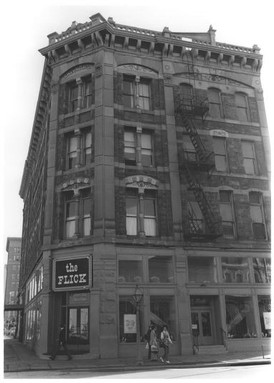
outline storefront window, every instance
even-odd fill
[[[173,268],[172,257],[168,256],[152,256],[150,257],[149,258],[149,278],[150,282],[155,283],[173,283],[174,281],[174,275]]]
[[[174,339],[176,338],[176,333],[175,310],[175,301],[173,296],[166,296],[160,295],[162,296],[150,296],[150,320],[156,324],[157,328],[158,335],[159,335],[163,326],[167,324],[171,338]]]
[[[119,273],[118,282],[129,282],[140,283],[143,281],[142,274],[142,262],[141,257],[140,259],[128,260],[119,260]]]
[[[222,269],[223,281],[226,283],[246,283],[250,282],[249,271],[248,261],[247,258],[235,257],[225,257],[223,258],[222,259]]]
[[[211,257],[188,257],[188,278],[190,283],[196,282],[199,283],[215,282],[217,281],[216,274],[216,265],[215,258]]]
[[[271,300],[270,296],[258,296],[258,303],[259,307],[260,319],[262,335],[264,337],[271,337]]]
[[[253,258],[253,267],[254,273],[255,283],[271,283],[271,260],[267,258]]]
[[[136,306],[134,305],[132,296],[124,296],[119,298],[119,315],[120,337],[120,342],[129,343],[136,342],[137,339],[136,334],[137,329],[136,327],[137,323],[136,319]],[[145,330],[142,305],[140,307],[140,334],[144,334]]]
[[[254,316],[252,301],[251,297],[244,297],[226,296],[226,314],[227,334],[229,338],[252,338],[257,337]]]

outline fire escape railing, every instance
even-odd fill
[[[185,128],[190,138],[196,153],[196,162],[190,159],[183,150],[181,160],[182,158],[181,165],[184,171],[189,188],[193,193],[198,204],[205,221],[205,228],[203,233],[199,221],[193,210],[188,210],[188,227],[185,231],[185,237],[187,238],[191,237],[203,239],[214,239],[222,235],[221,228],[221,222],[217,218],[213,211],[212,207],[208,201],[204,192],[201,186],[198,182],[193,171],[195,169],[209,171],[215,166],[214,159],[214,153],[207,150],[204,145],[193,121],[193,117],[199,116],[203,118],[208,109],[206,102],[200,102],[194,97],[185,101],[187,102],[180,101],[177,111],[180,115]]]

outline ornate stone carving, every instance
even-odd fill
[[[121,65],[116,68],[120,71],[125,71],[123,70],[132,71],[136,71],[144,73],[153,74],[157,74],[157,72],[149,68],[145,67],[141,65],[133,64],[123,64],[125,65]]]
[[[79,65],[75,67],[74,67],[65,73],[61,76],[62,80],[63,80],[71,76],[80,71],[93,69],[94,65],[95,64],[89,63],[85,64]]]
[[[149,176],[139,175],[135,175],[137,176],[130,176],[125,179],[125,183],[127,187],[132,187],[140,189],[157,189],[159,185],[159,181]]]

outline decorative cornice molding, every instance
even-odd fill
[[[125,178],[125,183],[126,187],[138,188],[145,189],[158,189],[159,185],[159,181],[153,178],[153,177],[142,175],[136,175],[134,176],[130,176]]]

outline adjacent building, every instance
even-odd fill
[[[140,306],[140,329],[143,336],[151,320],[160,326],[167,323],[174,342],[170,352],[177,355],[192,353],[194,343],[199,345],[199,352],[215,347],[221,351],[270,348],[270,321],[270,162],[269,141],[260,75],[263,59],[257,46],[249,48],[216,42],[214,28],[202,33],[175,33],[166,28],[161,32],[118,24],[111,18],[96,14],[85,24],[73,23],[65,32],[49,34],[49,45],[39,50],[45,61],[31,139],[19,194],[24,201],[20,298],[24,306],[22,341],[31,345],[40,356],[51,352],[60,323],[65,323],[68,345],[76,358],[133,357],[136,353],[138,340],[134,326],[136,308],[132,298],[137,284],[143,294]]]
[[[4,315],[4,330],[5,334],[10,335],[16,335],[18,326],[19,313],[18,308],[19,277],[20,273],[21,247],[21,238],[13,237],[8,237],[6,245],[7,257],[7,263],[5,266],[5,293],[4,304],[5,308]]]

